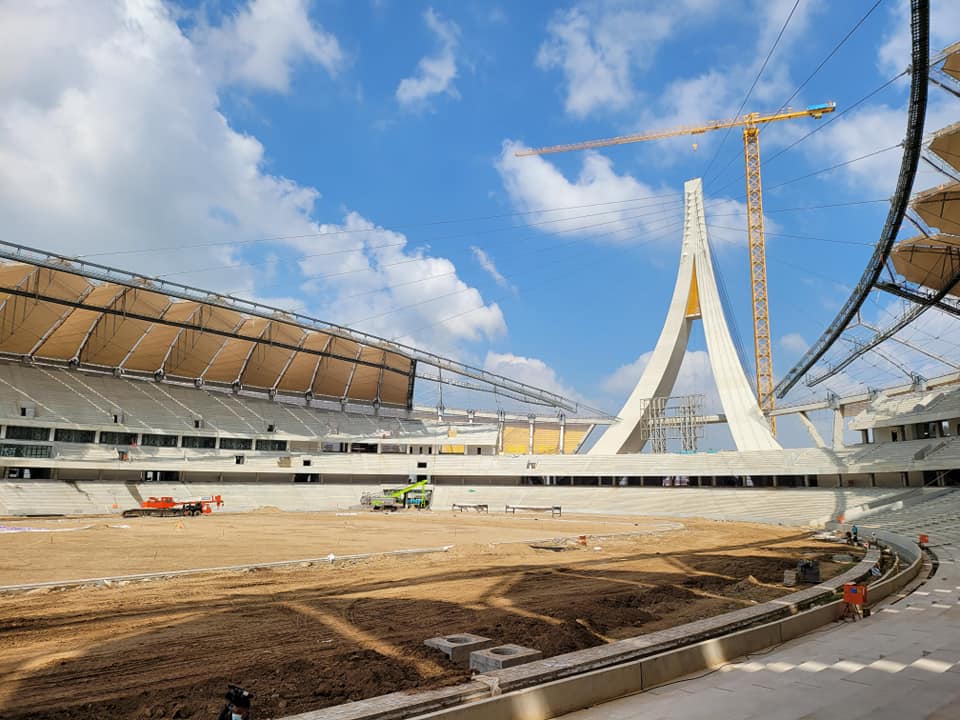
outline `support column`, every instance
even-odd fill
[[[535,422],[535,415],[531,414],[528,417],[529,427],[528,450],[529,455],[534,455],[534,444]]]
[[[843,417],[842,410],[839,406],[834,410],[833,435],[833,449],[839,449],[844,447],[843,434]]]
[[[563,455],[565,446],[565,422],[566,422],[564,413],[560,413],[559,418],[559,454]]]
[[[798,413],[803,424],[817,447],[821,448],[825,448],[826,444],[812,421],[805,411]]]

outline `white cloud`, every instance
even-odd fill
[[[323,307],[326,314],[349,326],[401,341],[429,346],[433,350],[452,352],[460,342],[490,339],[506,332],[506,324],[499,305],[485,303],[480,292],[459,278],[454,264],[449,259],[430,256],[424,249],[409,248],[407,238],[403,234],[378,227],[355,212],[349,212],[341,224],[322,225],[317,229],[330,237],[292,239],[285,242],[303,252],[298,266],[306,279],[302,288],[305,294]]]
[[[131,1],[111,5],[78,3],[5,5],[0,8],[0,166],[0,226],[4,239],[70,254],[97,255],[94,260],[220,292],[230,292],[255,299],[269,296],[284,307],[296,303],[307,312],[338,323],[365,318],[394,308],[424,302],[415,309],[365,321],[364,328],[460,353],[464,343],[506,332],[500,307],[485,303],[479,292],[459,279],[453,262],[407,246],[406,237],[374,226],[359,215],[348,213],[342,225],[321,225],[312,218],[319,190],[267,172],[265,149],[255,137],[237,132],[219,111],[222,76],[204,61],[194,40],[184,34],[167,6],[157,0]],[[306,302],[283,297],[296,291],[296,267],[312,275],[360,269],[354,274],[313,282]],[[282,267],[294,280],[283,287],[271,287],[273,270]],[[262,243],[262,237],[297,236],[301,239]],[[239,10],[237,18],[253,16],[257,3]],[[346,235],[322,236],[338,229],[357,231]],[[219,36],[242,41],[240,31]],[[441,302],[431,298],[456,292]]]
[[[570,114],[581,117],[597,109],[617,110],[625,107],[633,100],[633,88],[631,80],[632,49],[643,45],[644,40],[659,41],[669,33],[670,24],[665,16],[652,14],[651,21],[643,34],[638,32],[644,24],[632,22],[642,14],[633,12],[603,13],[598,19],[592,19],[578,7],[557,14],[548,25],[548,38],[540,47],[536,61],[538,66],[544,70],[561,69],[567,85],[564,109]]]
[[[742,10],[742,17],[753,18],[756,25],[756,40],[752,49],[748,48],[739,56],[745,58],[742,62],[712,64],[704,71],[690,76],[679,76],[665,87],[655,89],[658,101],[640,106],[635,127],[650,129],[702,124],[710,120],[733,118],[777,37],[794,4],[793,0],[748,0]],[[800,2],[795,10],[785,31],[741,113],[775,110],[797,86],[790,73],[791,50],[797,43],[802,42],[817,13],[826,6],[820,1]],[[765,127],[763,134],[764,147],[768,151],[790,137],[790,132],[779,123]],[[701,153],[713,153],[728,131],[716,131],[696,137]],[[678,154],[677,149],[687,147],[682,141],[665,142],[667,152],[659,154],[657,158],[662,163],[674,162]],[[741,142],[735,130],[725,142],[727,154]],[[721,165],[710,168],[713,172],[721,171]],[[792,103],[800,104],[802,98]],[[817,103],[826,98],[816,98]]]
[[[582,396],[571,386],[567,385],[557,374],[555,370],[540,359],[520,356],[507,353],[503,354],[489,351],[484,360],[483,369],[541,389],[556,393],[568,398],[582,400]]]
[[[541,156],[516,157],[515,152],[526,148],[523,144],[508,139],[504,144],[496,165],[514,209],[530,214],[524,219],[544,231],[571,238],[581,235],[603,242],[619,244],[676,243],[682,233],[683,201],[681,192],[650,186],[627,174],[617,174],[610,159],[594,153],[584,154],[580,173],[574,181],[567,179],[557,167]],[[707,198],[705,202],[709,236],[715,245],[746,245],[746,232],[737,228],[746,227],[746,207],[743,202],[725,198]],[[773,231],[780,226],[765,217],[766,229]]]
[[[887,32],[877,54],[877,66],[885,74],[895,74],[907,68],[911,63],[910,4],[904,2],[887,5],[890,20]],[[956,29],[960,24],[960,5],[953,0],[931,0],[930,5],[930,54],[934,55],[951,44],[957,41]]]
[[[800,333],[790,333],[780,337],[780,346],[791,353],[800,354],[804,353],[809,348],[809,344]]]
[[[883,197],[892,193],[895,188],[903,151],[899,147],[861,160],[857,159],[883,148],[899,145],[903,140],[907,124],[906,104],[894,107],[882,103],[856,110],[840,118],[801,146],[812,161],[823,163],[823,158],[830,158],[832,164],[858,160],[819,178],[829,177],[832,173],[843,179],[850,187],[881,194],[873,197]],[[929,98],[925,126],[930,133],[955,122],[960,106],[957,99],[932,86]],[[918,190],[945,182],[946,178],[924,163],[920,164],[914,186]]]
[[[280,92],[288,92],[293,65],[301,61],[312,61],[322,66],[332,75],[337,73],[345,59],[337,38],[310,20],[307,8],[308,0],[253,0],[226,19],[218,26],[200,25],[193,34],[201,59],[222,83],[235,83]]]
[[[400,80],[395,94],[399,103],[406,108],[422,107],[423,103],[431,96],[444,93],[454,98],[460,97],[453,82],[458,76],[456,56],[460,32],[459,27],[452,21],[445,21],[430,7],[424,14],[424,19],[427,25],[436,36],[440,46],[434,55],[424,57],[419,61],[415,75]]]
[[[609,159],[593,153],[585,154],[579,176],[572,183],[551,163],[539,156],[517,158],[515,152],[526,148],[521,143],[507,140],[504,145],[496,166],[513,205],[518,211],[538,213],[526,218],[530,223],[543,223],[540,227],[545,231],[565,234],[582,227],[584,234],[610,242],[627,243],[645,242],[654,237],[677,237],[682,215],[680,196],[676,191],[656,190],[628,175],[617,175]],[[553,208],[572,208],[557,212],[544,212]]]
[[[494,261],[485,251],[480,248],[472,245],[470,249],[478,263],[491,277],[500,286],[506,288],[514,289],[511,283],[499,272]]]
[[[713,377],[708,354],[705,350],[692,351],[688,350],[685,355],[671,396],[700,394],[704,396],[703,407],[705,412],[714,412],[720,409],[720,400]],[[617,406],[617,411],[635,387],[653,354],[652,350],[641,355],[634,361],[620,367],[602,381],[601,388]]]
[[[566,11],[558,11],[547,26],[547,38],[540,46],[536,61],[541,70],[560,70],[564,76],[565,112],[580,118],[596,111],[617,111],[639,107],[639,126],[651,128],[696,122],[732,115],[748,86],[744,81],[756,73],[792,8],[794,0],[751,0],[731,3],[714,0],[678,0],[668,3],[631,4],[622,0],[583,0]],[[676,80],[666,88],[645,88],[638,80],[653,62],[661,46],[695,23],[709,22],[717,11],[756,20],[756,57],[747,64],[737,64]],[[822,1],[803,2],[794,13],[788,30],[753,94],[758,102],[782,96],[788,79],[786,71],[790,45],[802,37],[815,13],[823,7]],[[643,102],[655,94],[656,103]]]

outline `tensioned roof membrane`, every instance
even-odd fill
[[[916,194],[911,202],[911,206],[921,217],[928,226],[939,229],[941,232],[960,236],[960,183],[949,183]]]
[[[909,281],[939,291],[954,277],[960,268],[960,238],[946,235],[937,235],[932,237],[918,236],[898,243],[892,251],[891,256],[895,270]],[[960,297],[960,282],[949,289],[948,294]]]
[[[944,128],[938,131],[929,145],[930,149],[945,162],[954,168],[960,170],[960,121]]]
[[[943,66],[943,71],[955,79],[960,81],[960,43],[955,43],[949,47],[944,51],[946,55]]]
[[[77,273],[20,262],[0,264],[0,354],[128,372],[213,383],[299,394],[310,392],[317,397],[409,407],[415,375],[415,361],[404,354],[300,325],[280,312],[270,318],[247,314],[220,305],[170,297],[146,281],[138,286],[95,280]]]

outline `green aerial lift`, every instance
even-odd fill
[[[422,477],[397,490],[386,490],[379,494],[371,493],[365,493],[361,498],[361,505],[375,511],[394,511],[401,508],[414,507],[418,509],[429,509],[432,498],[432,490],[426,487],[430,481],[430,477]],[[411,480],[415,479],[411,476]]]

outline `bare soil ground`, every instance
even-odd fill
[[[0,595],[0,716],[11,719],[215,718],[228,681],[254,691],[258,718],[281,716],[399,690],[441,686],[467,680],[469,674],[422,644],[425,638],[465,631],[541,649],[548,657],[714,615],[786,594],[781,576],[802,557],[818,558],[825,578],[846,568],[829,561],[837,548],[811,541],[803,530],[683,519],[684,528],[654,532],[672,521],[593,517],[469,516],[440,512],[392,516],[264,513],[186,519],[179,531],[174,519],[19,521],[32,527],[94,524],[92,529],[63,533],[0,534],[0,584],[323,556],[454,544],[448,552],[421,556],[382,556],[364,560],[278,569],[220,573],[117,585]],[[637,534],[563,545],[563,551],[539,550],[522,541],[617,533]],[[128,523],[126,530],[104,526]]]

